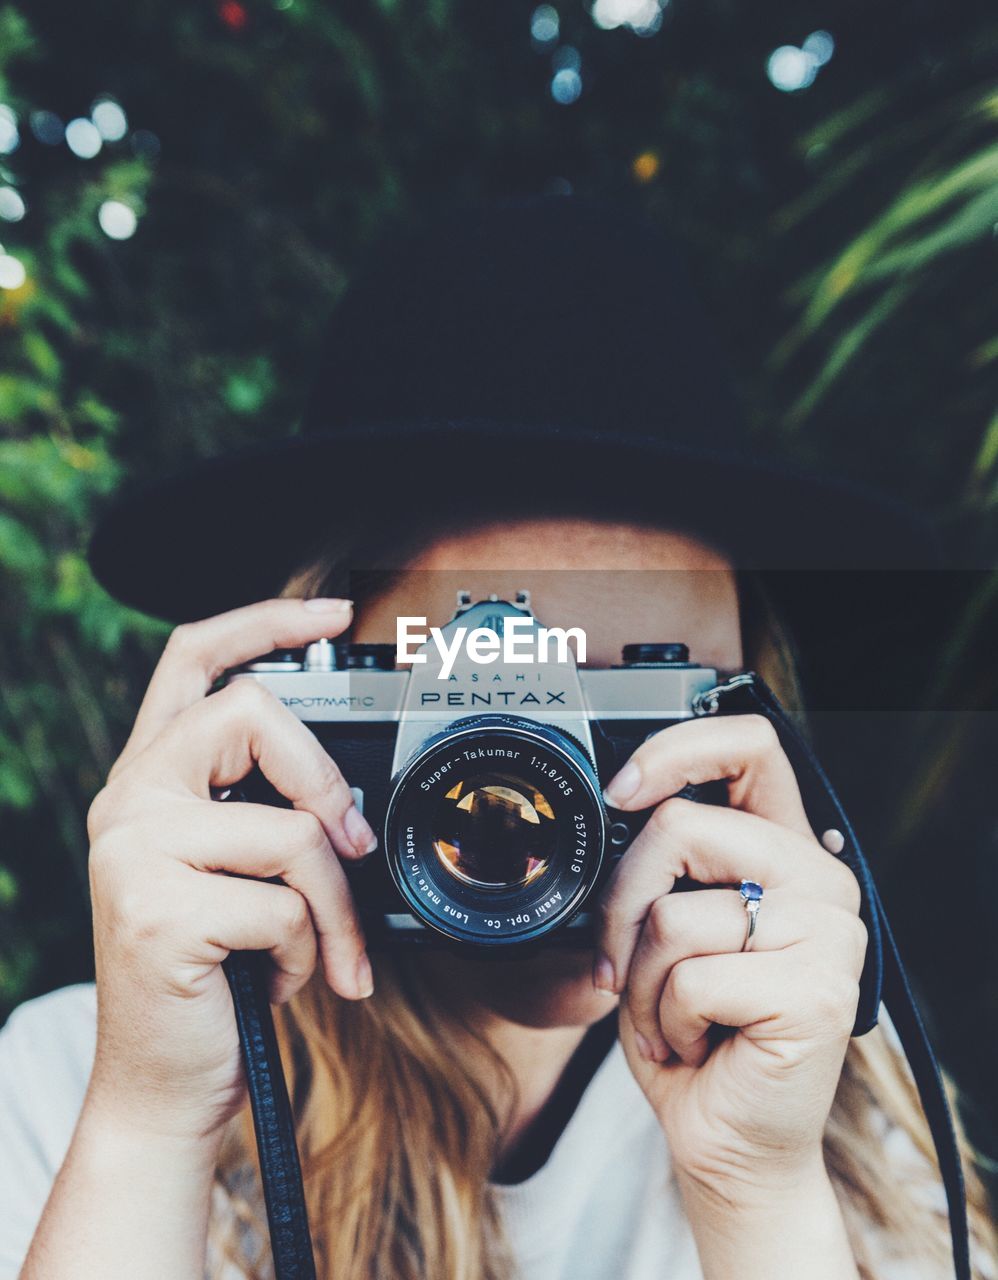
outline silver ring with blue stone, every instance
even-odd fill
[[[746,933],[741,950],[744,951],[748,949],[750,940],[755,932],[757,918],[764,890],[761,885],[756,882],[743,879],[740,886],[740,893],[748,917]]]

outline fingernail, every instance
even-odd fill
[[[654,1061],[651,1045],[641,1032],[635,1030],[635,1042],[642,1057],[649,1061]]]
[[[359,997],[364,998],[370,997],[373,993],[373,971],[368,956],[364,952],[358,961],[356,971],[356,984]]]
[[[595,989],[602,994],[614,995],[614,973],[611,961],[604,955],[600,955],[595,962],[593,980]]]
[[[625,765],[604,789],[603,796],[607,803],[614,807],[620,807],[628,801],[638,790],[641,780],[640,770],[636,763],[632,760]]]
[[[344,828],[351,843],[359,854],[365,855],[371,852],[376,848],[378,843],[376,835],[355,804],[352,804],[344,816]]]
[[[306,610],[313,612],[346,612],[354,605],[352,600],[337,598],[325,598],[318,597],[305,600],[302,604]]]
[[[842,832],[836,829],[830,829],[825,831],[821,838],[821,843],[828,852],[834,855],[837,855],[842,852],[845,846],[845,840]]]

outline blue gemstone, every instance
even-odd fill
[[[741,883],[741,894],[744,900],[749,901],[756,901],[761,900],[763,893],[763,887],[757,883],[744,879]]]

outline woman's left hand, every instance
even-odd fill
[[[854,1023],[867,940],[858,881],[849,868],[821,846],[807,821],[795,775],[771,725],[760,715],[680,722],[647,739],[607,788],[607,800],[619,809],[657,807],[612,874],[600,899],[596,985],[621,993],[620,1034],[630,1067],[665,1129],[676,1170],[724,1195],[790,1187],[821,1158],[822,1138]],[[730,808],[697,803],[674,795],[687,784],[726,779]],[[742,878],[758,882],[764,890],[754,935],[743,953],[748,917],[738,888]],[[676,879],[684,874],[703,884],[736,886],[670,893]],[[721,1040],[711,1023],[737,1029]]]

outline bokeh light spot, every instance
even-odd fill
[[[109,238],[117,240],[127,240],[134,234],[137,227],[137,216],[131,207],[120,201],[111,200],[103,202],[98,212],[98,221],[101,228]]]
[[[105,142],[116,142],[125,137],[128,127],[127,116],[120,104],[109,98],[97,100],[93,106],[91,112],[91,119]]]
[[[30,125],[32,132],[37,140],[44,145],[53,146],[59,145],[63,142],[65,130],[62,120],[53,112],[46,110],[35,110],[30,117]]]
[[[803,41],[802,46],[803,51],[814,59],[819,68],[825,66],[831,59],[835,50],[835,42],[833,37],[827,30],[819,30],[812,33]]]
[[[15,188],[3,185],[0,189],[0,219],[10,222],[18,222],[25,216],[26,210],[25,203],[19,192]]]
[[[641,153],[632,161],[632,174],[637,181],[642,183],[649,182],[657,176],[661,166],[660,157],[656,152],[650,150]]]
[[[576,47],[565,45],[557,49],[552,56],[552,66],[556,71],[566,69],[581,72],[581,57]]]
[[[9,154],[16,150],[20,142],[20,136],[16,116],[12,109],[0,103],[0,154]]]
[[[246,8],[236,0],[225,0],[218,8],[219,16],[224,24],[232,30],[237,31],[244,29],[247,23],[248,17]]]
[[[26,278],[26,271],[24,265],[17,259],[11,255],[5,253],[0,255],[0,288],[11,290],[19,289],[25,282]]]
[[[66,144],[75,155],[82,159],[94,158],[100,151],[102,147],[102,139],[99,130],[91,120],[82,118],[76,118],[67,125],[65,131]]]
[[[622,26],[629,26],[636,34],[651,35],[660,28],[662,20],[662,11],[667,0],[595,0],[591,10],[591,15],[595,24],[605,30],[612,30]]]
[[[543,4],[536,7],[531,16],[530,29],[532,39],[539,45],[547,45],[557,40],[560,29],[560,22],[558,12],[552,5]]]
[[[557,70],[552,79],[550,87],[552,96],[556,102],[565,105],[573,103],[579,98],[582,88],[582,81],[579,73],[575,68],[568,67]]]
[[[807,88],[814,82],[818,69],[818,65],[814,57],[801,48],[789,45],[778,47],[771,55],[767,63],[767,74],[774,87],[783,92],[792,92]]]

